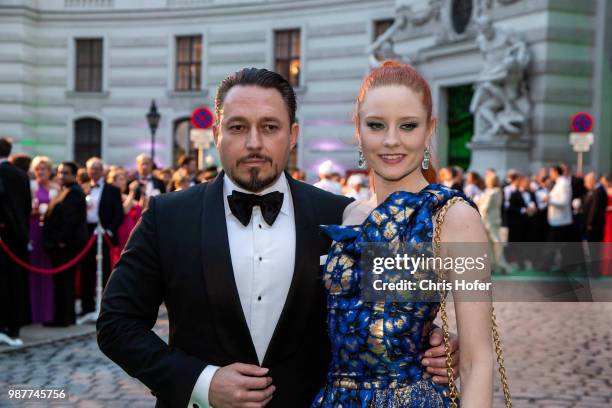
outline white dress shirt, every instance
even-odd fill
[[[510,197],[512,193],[516,190],[516,187],[512,184],[508,184],[503,188],[504,202],[504,209],[508,209],[510,205]]]
[[[145,185],[145,189],[144,193],[147,198],[153,197],[158,195],[161,193],[159,189],[155,188],[153,181],[153,176],[151,175],[147,175],[149,176],[138,176],[138,180],[139,182],[144,184]]]
[[[572,191],[571,184],[568,178],[564,176],[559,176],[549,194],[547,214],[549,224],[554,227],[557,226],[564,226],[572,224],[572,210],[571,206],[572,196]]]
[[[104,185],[104,181],[101,177],[97,182],[97,183],[92,185],[89,193],[86,198],[87,206],[87,224],[98,224],[99,220],[99,204],[102,192]]]
[[[279,178],[272,186],[256,194],[263,195],[277,190],[285,195],[279,215],[271,227],[266,223],[258,206],[254,207],[250,223],[245,227],[231,212],[227,198],[234,190],[251,194],[251,192],[239,187],[225,174],[224,179],[224,204],[232,266],[237,289],[243,311],[260,364],[262,363],[286,300],[293,276],[295,263],[295,224],[294,209],[288,182],[283,172]],[[202,372],[194,387],[188,407],[195,403],[201,408],[209,407],[208,394],[212,378],[219,367],[208,365]]]

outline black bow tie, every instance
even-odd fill
[[[272,225],[277,217],[282,206],[284,194],[277,191],[262,195],[249,194],[240,192],[235,190],[228,197],[228,203],[231,211],[240,221],[245,227],[249,224],[252,214],[252,210],[254,206],[259,206],[263,217],[267,224]]]

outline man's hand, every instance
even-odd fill
[[[275,390],[271,377],[267,376],[269,370],[258,366],[239,363],[235,363],[218,369],[211,380],[209,392],[209,404],[215,408],[232,408],[236,407],[245,408],[259,408],[263,407],[269,403]]]
[[[435,328],[430,335],[430,344],[432,347],[426,351],[422,363],[428,373],[432,374],[434,382],[438,384],[447,384],[449,380],[447,375],[446,366],[446,355],[443,340],[443,331],[439,328]],[[452,360],[452,366],[455,379],[459,377],[459,340],[457,335],[450,333],[450,348]]]

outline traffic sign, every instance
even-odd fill
[[[201,148],[208,149],[213,142],[214,139],[212,129],[190,129],[190,139],[193,143],[196,148]]]
[[[210,109],[206,107],[202,106],[203,107],[196,108],[192,113],[191,122],[194,128],[201,129],[209,129],[213,124],[213,115]]]
[[[594,119],[591,115],[585,112],[581,112],[574,115],[571,120],[571,125],[574,132],[584,133],[588,133],[592,131],[594,123]]]
[[[593,133],[586,133],[588,132],[582,133],[575,132],[570,134],[570,138],[569,140],[575,152],[589,152],[590,148],[593,143],[594,137]]]

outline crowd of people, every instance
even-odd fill
[[[75,323],[77,314],[84,315],[95,311],[96,261],[96,245],[87,246],[99,224],[106,236],[103,248],[103,286],[107,282],[113,266],[150,197],[167,192],[183,190],[216,177],[217,167],[198,170],[194,157],[185,156],[180,159],[177,168],[156,168],[150,155],[142,154],[135,159],[135,171],[104,163],[99,157],[92,157],[82,166],[67,160],[56,165],[46,156],[11,155],[10,139],[2,138],[0,142],[0,237],[13,254],[31,265],[49,273],[25,271],[0,248],[0,343],[20,346],[20,326],[32,323],[41,323],[46,326],[67,326]],[[461,190],[477,204],[491,242],[612,242],[612,175],[600,176],[593,171],[582,177],[571,174],[569,166],[563,164],[540,170],[531,176],[511,169],[501,178],[494,169],[489,169],[482,175],[472,171],[465,174],[460,167],[446,167],[438,170],[438,181],[448,187]],[[315,185],[322,189],[359,200],[369,200],[371,195],[367,171],[359,171],[344,176],[335,171],[332,161],[325,161],[319,168],[319,180]],[[497,267],[504,271],[523,266],[524,257],[501,250],[495,253]],[[298,180],[305,180],[305,172],[296,169],[291,175]],[[80,256],[80,261],[70,266],[70,261]],[[602,269],[601,274],[612,274]]]
[[[74,324],[78,315],[85,315],[95,311],[97,249],[92,237],[99,224],[105,235],[102,260],[103,286],[107,282],[112,268],[150,197],[167,192],[183,190],[197,183],[213,179],[217,174],[217,167],[212,167],[198,171],[194,157],[182,156],[176,169],[156,169],[149,154],[140,154],[135,161],[135,172],[119,166],[107,165],[98,157],[89,158],[83,166],[68,160],[56,165],[46,156],[30,157],[24,154],[11,155],[12,145],[9,139],[3,137],[0,141],[0,237],[12,255],[38,270],[28,272],[0,248],[0,343],[18,346],[22,344],[19,333],[22,325],[37,323],[52,327],[64,327]],[[78,257],[79,262],[69,264]]]

